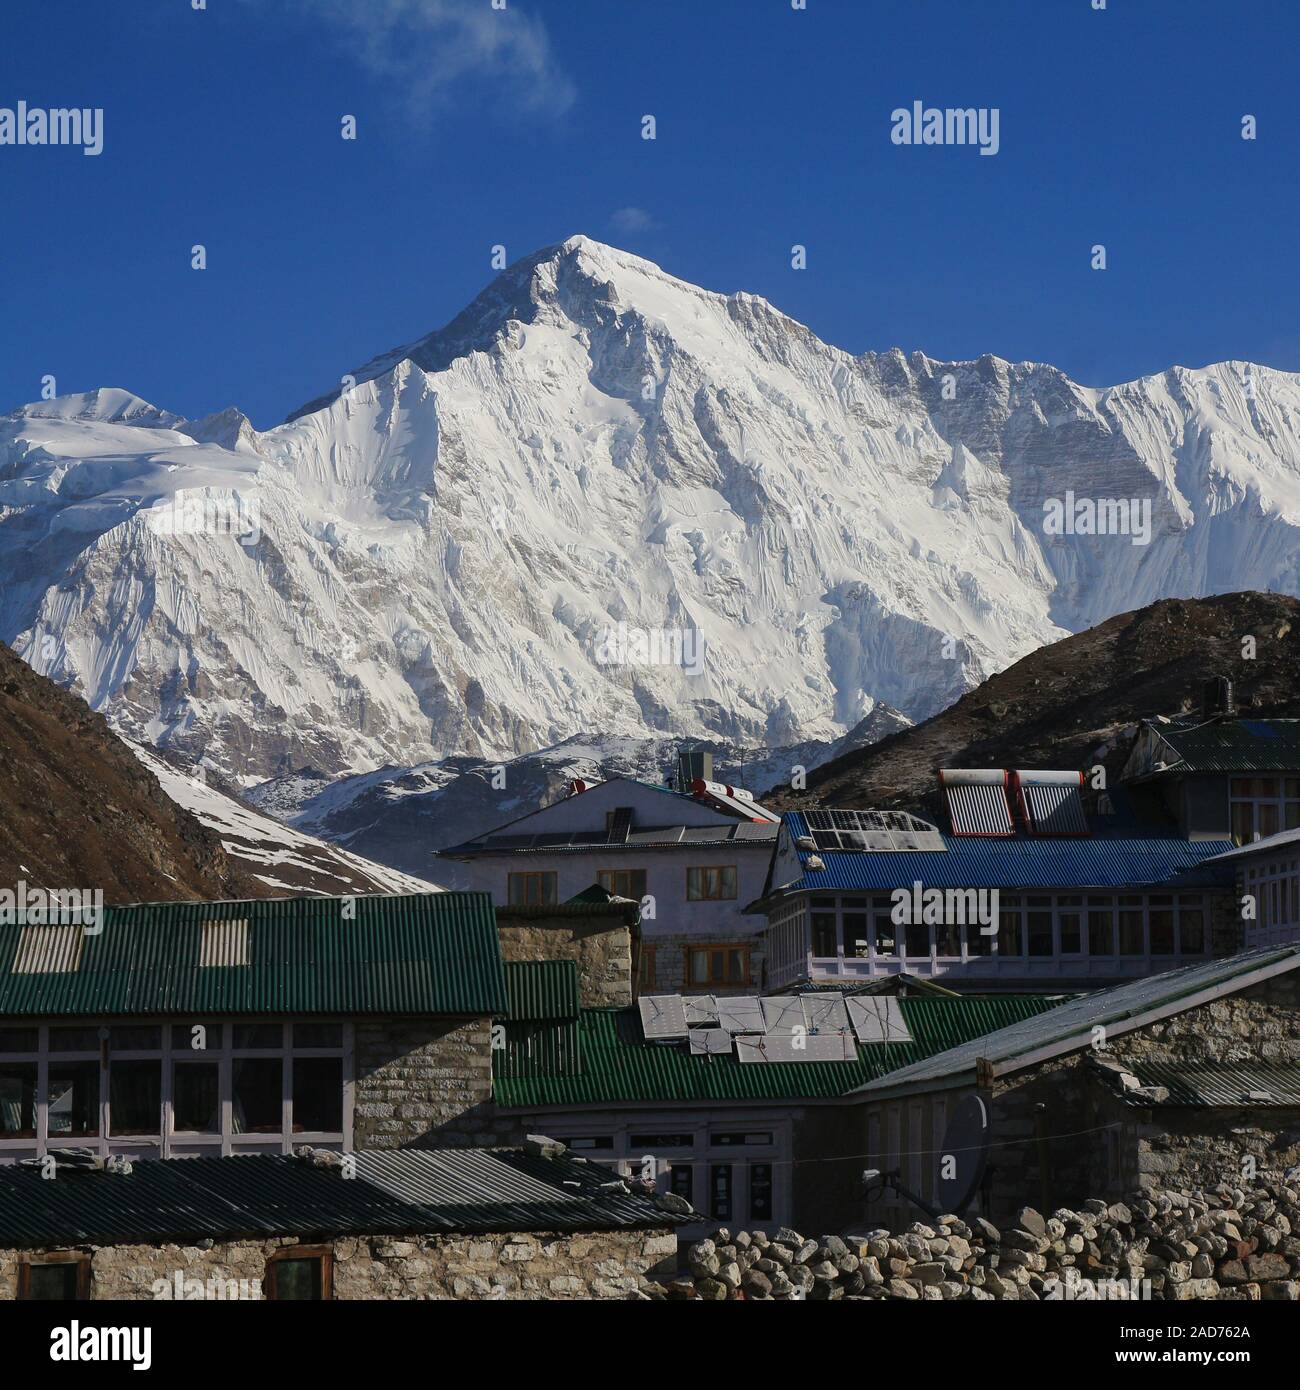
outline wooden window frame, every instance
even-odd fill
[[[300,1301],[296,1300],[279,1300],[277,1293],[276,1266],[288,1260],[320,1259],[321,1263],[321,1301],[333,1301],[333,1247],[329,1245],[283,1247],[269,1256],[266,1262],[263,1289],[266,1301]]]
[[[638,992],[643,989],[653,991],[656,987],[657,977],[656,946],[643,944],[640,947],[637,978]]]
[[[686,867],[686,896],[688,902],[699,902],[706,903],[739,901],[739,877],[738,866],[734,864],[717,864],[719,865],[691,866]],[[728,871],[733,875],[733,891],[730,895],[708,896],[693,896],[691,892],[691,875],[713,872],[724,874]]]
[[[69,1251],[50,1252],[32,1253],[21,1257],[18,1268],[18,1290],[17,1297],[19,1301],[45,1301],[33,1299],[30,1289],[31,1270],[32,1266],[77,1265],[77,1277],[75,1301],[90,1301],[92,1276],[91,1256],[83,1252]]]
[[[626,896],[638,902],[645,896],[647,883],[647,871],[643,868],[605,868],[597,870],[597,883],[613,895],[615,890],[601,881],[603,876],[614,877],[620,875],[633,876],[639,874],[642,879],[642,891],[638,894],[631,890],[627,895],[619,894],[615,896]]]
[[[691,943],[686,946],[685,988],[722,985],[737,988],[749,987],[752,979],[752,947],[747,944],[730,941],[707,943]],[[717,951],[737,951],[742,953],[744,966],[743,979],[734,982],[724,976],[720,979],[713,976],[711,958],[708,978],[703,981],[695,980],[692,967],[693,954],[699,951],[710,953]]]
[[[541,870],[539,871],[508,871],[507,894],[508,905],[512,907],[555,906],[558,902],[558,872],[554,870]],[[524,901],[516,901],[514,895],[514,880],[525,880],[533,878],[544,880],[549,877],[553,884],[551,900],[547,901],[543,892],[543,900],[536,903],[526,902],[527,893]]]

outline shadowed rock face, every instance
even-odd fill
[[[1300,601],[1278,594],[1238,593],[1201,600],[1169,600],[1126,614],[1035,652],[989,679],[939,715],[869,747],[828,762],[810,773],[805,793],[776,788],[762,798],[773,807],[826,806],[910,809],[945,821],[936,775],[939,767],[1021,767],[1084,768],[1103,762],[1112,785],[1123,766],[1137,719],[1199,710],[1203,684],[1211,675],[1226,675],[1233,681],[1238,709],[1256,717],[1300,717]],[[1254,637],[1255,656],[1243,657],[1244,639]]]
[[[105,718],[28,667],[6,646],[0,643],[0,885],[14,889],[20,880],[32,887],[102,889],[106,902],[212,899],[267,895],[230,863],[217,836],[166,797],[156,780],[111,731]]]

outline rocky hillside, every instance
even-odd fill
[[[302,893],[360,894],[421,891],[425,885],[282,826],[142,750],[135,752],[112,732],[106,719],[35,672],[0,642],[0,886],[15,892],[20,881],[32,888],[102,890],[106,903],[263,897]]]
[[[1222,674],[1233,680],[1239,709],[1259,717],[1300,717],[1300,601],[1276,593],[1234,593],[1201,600],[1166,600],[1118,617],[1037,651],[983,682],[942,713],[865,749],[839,757],[810,773],[806,792],[775,789],[762,798],[772,806],[812,805],[911,809],[935,818],[940,815],[936,770],[942,767],[1086,767],[1103,760],[1114,780],[1127,754],[1132,727],[1139,718],[1198,709],[1205,679]],[[1244,656],[1248,638],[1254,638],[1254,657]]]

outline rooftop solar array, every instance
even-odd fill
[[[906,812],[870,810],[810,810],[803,813],[818,849],[887,852],[928,850],[941,852],[946,848],[937,827]]]
[[[685,1039],[689,1032],[683,998],[677,995],[645,996],[638,1001],[644,1036],[651,1041]]]
[[[850,1022],[843,998],[831,991],[817,994],[805,994],[800,996],[805,1025],[811,1033],[845,1033],[850,1031]]]
[[[719,1020],[718,1003],[712,995],[700,995],[696,996],[683,996],[683,1003],[687,1024],[693,1027],[707,1025],[717,1026]]]
[[[721,1028],[704,1027],[691,1030],[689,1037],[689,1047],[692,1055],[729,1055],[732,1049],[732,1035]]]
[[[760,1002],[767,1033],[792,1033],[797,1028],[806,1030],[807,1026],[799,996],[775,996],[762,998]]]
[[[722,998],[717,1001],[719,1025],[731,1034],[746,1033],[761,1033],[766,1031],[765,1021],[760,1001],[757,997],[741,996],[737,997]]]
[[[734,1040],[737,1057],[741,1063],[781,1062],[785,1063],[857,1061],[857,1055],[852,1036],[838,1033],[812,1034],[769,1033],[755,1036],[739,1036]]]
[[[642,997],[638,1002],[646,1042],[673,1047],[685,1042],[690,1055],[705,1057],[735,1056],[742,1062],[782,1060],[788,1062],[856,1060],[855,1026],[843,995],[833,989],[795,995],[729,997],[661,995]],[[894,1027],[894,1041],[905,1040],[908,1035],[899,1015]],[[896,1000],[887,1002],[897,1011]]]
[[[892,996],[854,996],[847,1000],[847,1011],[857,1038],[864,1045],[913,1041],[912,1034],[903,1015],[897,998]]]

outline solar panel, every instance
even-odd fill
[[[719,1025],[730,1033],[761,1033],[767,1030],[759,998],[743,996],[717,1000]]]
[[[718,1004],[713,996],[702,995],[700,996],[684,996],[683,1001],[687,1026],[718,1025]]]
[[[698,1028],[691,1031],[689,1037],[689,1046],[691,1055],[729,1055],[732,1049],[732,1035],[721,1028]]]
[[[796,1027],[802,1029],[807,1028],[800,997],[796,996],[763,997],[760,1002],[766,1033],[792,1033]]]
[[[1034,771],[1017,771],[1015,775],[1026,818],[1035,834],[1086,835],[1089,831],[1082,800],[1082,774],[1078,772]]]
[[[940,778],[947,802],[954,835],[1009,836],[1015,832],[1007,792],[1007,774],[1004,770],[972,769],[945,769],[940,771]]]
[[[741,1063],[766,1063],[840,1062],[858,1060],[851,1035],[834,1033],[814,1034],[769,1033],[761,1036],[738,1036],[734,1039],[737,1056]]]
[[[666,1040],[686,1038],[689,1032],[682,997],[675,995],[645,996],[638,1001],[644,1036],[648,1040]]]
[[[913,1041],[912,1034],[902,1013],[898,999],[890,996],[855,996],[847,999],[847,1009],[857,1039],[864,1044],[876,1044]]]
[[[871,810],[808,810],[804,815],[817,847],[821,849],[890,852],[923,850],[942,851],[946,849],[938,828],[906,812]]]
[[[800,997],[805,1023],[810,1032],[829,1033],[848,1032],[851,1026],[843,998],[837,993],[820,994],[805,994]]]

